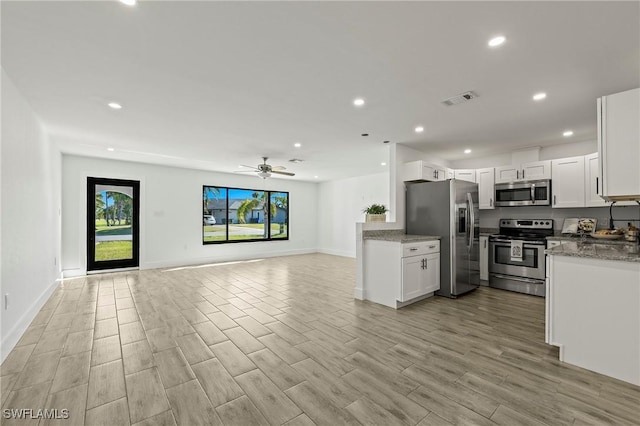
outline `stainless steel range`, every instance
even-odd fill
[[[545,258],[546,236],[553,235],[553,219],[500,219],[499,234],[489,236],[489,286],[502,289],[545,297]]]

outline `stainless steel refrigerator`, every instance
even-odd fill
[[[441,236],[440,260],[441,272],[441,288],[436,294],[447,297],[454,298],[477,288],[479,284],[479,230],[478,185],[467,181],[451,179],[443,181],[415,183],[407,184],[406,199],[406,234]]]

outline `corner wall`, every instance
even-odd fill
[[[318,214],[317,233],[318,251],[324,253],[352,257],[356,257],[356,222],[364,222],[365,217],[362,211],[365,207],[373,203],[382,204],[393,210],[394,206],[389,200],[389,172],[371,175],[325,182],[319,185],[318,202]],[[386,220],[390,221],[389,212]]]
[[[4,71],[1,71],[2,95],[1,219],[1,253],[1,306],[0,311],[1,355],[4,360],[57,285],[56,280],[59,276],[60,230],[59,214],[60,204],[60,154],[51,144],[41,124],[35,114]],[[9,305],[5,306],[5,294],[9,294]]]
[[[317,200],[317,184],[276,178],[263,180],[256,177],[115,160],[63,155],[62,175],[62,246],[63,272],[66,277],[86,274],[86,182],[88,176],[110,178],[140,180],[140,268],[144,269],[176,266],[221,261],[316,252]],[[202,245],[202,185],[214,185],[255,189],[286,191],[290,192],[290,216],[289,221],[290,239],[286,241],[255,242]]]

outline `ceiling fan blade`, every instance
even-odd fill
[[[272,170],[271,173],[283,175],[290,176],[295,176],[295,173],[279,171],[275,170]]]
[[[272,170],[286,170],[286,167],[282,166],[274,166],[273,165]]]
[[[232,173],[255,173],[258,171],[252,170],[244,170],[240,171],[235,171]]]

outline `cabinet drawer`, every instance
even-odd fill
[[[406,243],[402,245],[403,249],[403,257],[422,255],[439,252],[440,242],[436,240],[436,241],[423,242],[415,243]]]

